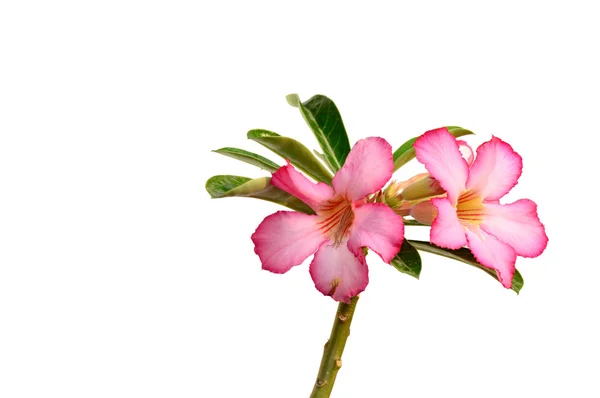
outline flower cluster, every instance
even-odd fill
[[[369,278],[365,255],[368,248],[378,254],[385,263],[391,263],[402,272],[418,277],[421,265],[417,249],[457,258],[487,270],[506,287],[518,291],[522,285],[522,278],[515,288],[517,256],[537,257],[545,250],[548,240],[544,227],[538,217],[536,203],[526,198],[504,205],[499,201],[516,185],[522,171],[522,159],[509,144],[495,137],[478,147],[475,153],[465,141],[455,138],[472,132],[456,127],[435,129],[409,141],[393,153],[390,144],[384,138],[372,137],[360,140],[351,148],[336,106],[325,96],[315,96],[302,104],[296,95],[289,95],[288,102],[299,109],[313,131],[323,151],[320,161],[299,142],[265,130],[251,130],[247,135],[286,159],[286,165],[281,166],[259,155],[233,148],[224,148],[216,152],[253,164],[271,172],[272,178],[252,179],[234,176],[215,176],[206,183],[211,197],[250,196],[279,203],[297,211],[279,211],[265,218],[251,237],[264,270],[283,274],[314,254],[309,270],[317,290],[337,301],[347,303],[366,288]],[[389,182],[395,170],[414,157],[428,170],[402,182]],[[430,242],[405,240],[404,224],[430,225]],[[313,183],[298,168],[317,181]],[[335,173],[333,178],[324,165]],[[412,255],[412,261],[404,261]]]
[[[420,174],[403,183],[392,183],[385,190],[380,191],[392,176],[393,164],[391,147],[384,139],[372,137],[359,141],[353,148],[344,165],[334,177],[331,186],[324,183],[313,183],[288,164],[275,172],[271,181],[273,185],[299,198],[313,209],[317,215],[281,211],[267,217],[251,237],[264,269],[277,273],[284,273],[314,253],[310,273],[317,289],[336,300],[346,302],[364,290],[368,282],[368,271],[362,247],[369,247],[388,264],[400,249],[404,238],[404,224],[402,215],[411,215],[418,221],[431,226],[430,242],[441,247],[455,250],[467,245],[481,264],[497,271],[502,285],[510,289],[515,269],[516,256],[537,257],[544,251],[548,240],[544,228],[537,215],[536,204],[527,198],[508,204],[500,204],[499,200],[516,184],[522,170],[522,159],[508,144],[496,137],[478,147],[476,158],[467,143],[455,139],[445,127],[426,132],[414,144],[417,159],[424,164],[429,174]],[[382,203],[368,203],[371,194],[385,198]]]

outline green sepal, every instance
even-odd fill
[[[400,252],[392,259],[391,264],[393,266],[399,271],[414,277],[414,278],[419,279],[420,274],[422,266],[421,258],[416,248],[413,246],[405,239],[402,244]]]
[[[324,156],[334,172],[337,172],[343,165],[347,156],[351,149],[349,140],[340,114],[334,102],[326,96],[320,95],[315,95],[303,103],[297,94],[291,94],[286,97],[287,102],[292,106],[299,108],[300,112],[317,139],[323,151]]]
[[[398,170],[401,167],[407,163],[411,160],[415,158],[415,151],[413,147],[414,142],[421,136],[417,136],[412,138],[408,140],[403,144],[395,151],[393,155],[394,163],[394,171]],[[453,136],[457,138],[465,135],[474,134],[473,132],[457,126],[446,126],[448,130]]]
[[[463,248],[455,250],[445,249],[437,246],[425,241],[410,240],[409,242],[417,249],[423,251],[442,256],[462,262],[482,270],[499,281],[499,278],[495,270],[486,267],[480,264],[469,249]],[[518,294],[524,285],[524,281],[518,270],[515,270],[511,289]]]
[[[316,180],[330,184],[333,177],[325,167],[312,153],[307,147],[292,138],[280,136],[279,134],[267,130],[259,129],[254,129],[247,132],[247,138],[259,143],[285,159],[287,159],[295,166]]]
[[[260,155],[241,149],[229,147],[225,147],[217,150],[212,151],[244,162],[258,167],[267,171],[273,173],[278,170],[280,166],[268,159]]]
[[[315,214],[315,212],[306,204],[296,197],[270,184],[271,177],[265,177],[253,179],[245,177],[230,175],[217,175],[208,179],[206,183],[206,189],[212,198],[239,197],[248,197],[260,199],[276,203],[297,211],[307,214]]]

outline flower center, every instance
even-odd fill
[[[329,200],[317,210],[317,214],[319,218],[318,224],[320,232],[334,242],[333,246],[339,246],[344,239],[347,236],[354,221],[354,215],[351,202],[343,197],[339,196]]]
[[[460,220],[469,224],[478,225],[483,221],[484,207],[482,203],[483,199],[477,192],[471,191],[465,191],[460,196],[457,202],[456,208],[457,210],[457,215]]]

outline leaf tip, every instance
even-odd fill
[[[286,100],[288,103],[290,105],[294,107],[299,107],[300,101],[299,95],[294,93],[286,96]]]
[[[456,137],[458,137],[466,135],[475,135],[472,131],[465,129],[459,126],[446,126],[446,127],[450,133]]]
[[[280,137],[280,135],[274,132],[262,129],[252,129],[248,131],[247,136],[248,139],[254,140],[262,138],[276,137]]]
[[[213,176],[207,180],[205,184],[205,188],[207,192],[211,197],[212,198],[210,199],[215,198],[215,193],[214,184],[217,177],[218,176]]]

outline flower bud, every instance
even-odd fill
[[[404,189],[401,194],[404,200],[412,201],[425,199],[440,195],[445,193],[445,191],[440,185],[438,181],[427,175],[427,176],[416,181],[405,188]]]
[[[423,224],[431,225],[437,216],[438,212],[436,208],[432,203],[430,199],[419,203],[411,207],[410,211],[410,215],[417,221]]]

